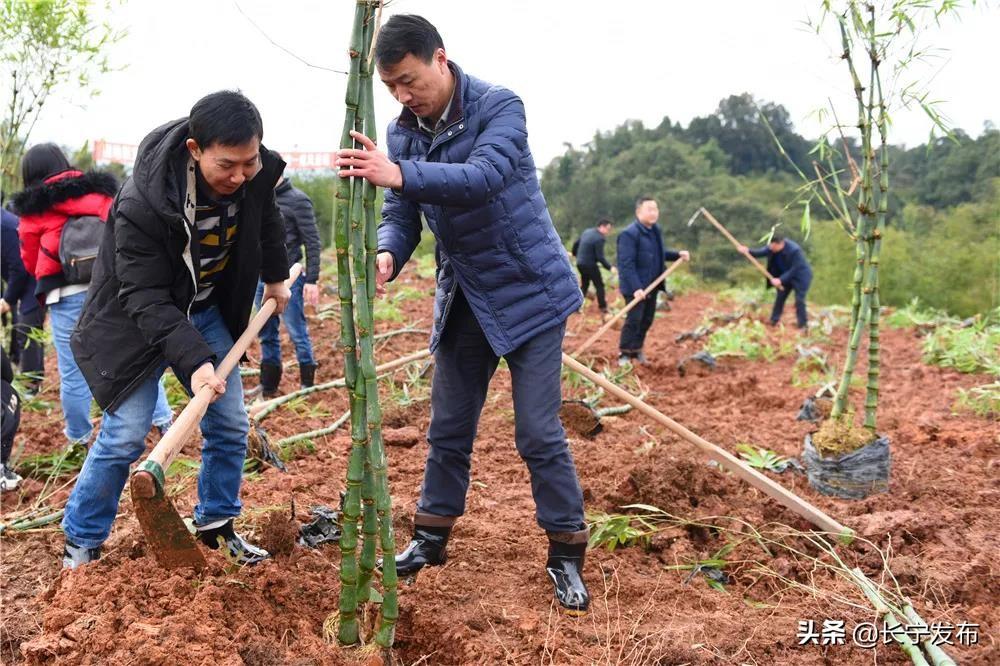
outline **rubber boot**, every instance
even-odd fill
[[[587,543],[566,543],[550,538],[546,570],[554,585],[554,592],[556,599],[567,615],[582,616],[586,614],[589,608],[589,593],[582,577]]]
[[[306,388],[314,386],[317,364],[300,364],[299,368],[300,370],[300,376],[301,388]]]
[[[261,363],[260,384],[262,391],[262,398],[269,399],[277,396],[282,373],[282,365],[276,364]]]
[[[435,566],[444,564],[447,559],[446,549],[452,528],[451,526],[438,527],[415,525],[413,537],[405,550],[396,556],[396,566],[397,574],[403,576],[414,574],[425,566]]]

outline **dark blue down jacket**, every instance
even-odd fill
[[[454,63],[449,63],[457,85],[445,128],[433,138],[419,129],[415,115],[407,108],[388,126],[388,156],[402,168],[402,191],[386,190],[379,233],[379,249],[394,255],[396,276],[420,241],[422,213],[437,241],[438,269],[431,351],[437,347],[457,287],[461,288],[494,353],[503,356],[540,333],[558,325],[582,305],[582,296],[565,250],[555,230],[541,192],[528,144],[523,103],[513,92],[464,74]]]
[[[805,256],[804,252],[798,244],[786,238],[782,250],[776,253],[772,252],[769,245],[750,249],[750,254],[756,257],[768,257],[767,270],[771,275],[780,279],[784,287],[804,291],[809,289],[813,277],[811,267]],[[771,287],[769,281],[766,286]]]
[[[619,234],[617,241],[617,259],[619,275],[619,288],[627,303],[631,301],[635,291],[648,287],[665,269],[665,261],[675,261],[681,257],[680,252],[665,247],[660,227],[655,223],[648,229],[636,219]],[[661,281],[654,291],[665,291],[665,284]]]

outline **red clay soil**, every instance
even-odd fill
[[[628,503],[650,504],[700,525],[665,528],[641,546],[590,551],[585,571],[593,597],[592,613],[580,620],[560,615],[543,568],[545,536],[535,525],[528,473],[514,447],[509,374],[499,370],[480,423],[466,514],[455,528],[447,565],[426,570],[402,589],[394,663],[811,664],[908,663],[893,644],[870,650],[848,645],[797,645],[799,620],[845,619],[847,628],[875,618],[860,592],[815,560],[821,554],[804,537],[792,534],[768,554],[755,542],[721,528],[737,528],[737,518],[772,534],[776,523],[807,531],[804,521],[741,481],[707,464],[696,449],[635,412],[603,419],[604,431],[593,439],[569,434],[589,511],[618,513]],[[350,441],[341,433],[300,449],[285,474],[268,468],[244,483],[242,530],[287,552],[254,568],[235,570],[213,552],[207,572],[163,571],[148,554],[127,496],[101,562],[70,572],[60,570],[61,533],[53,528],[1,537],[0,577],[3,586],[0,662],[50,664],[334,664],[362,662],[366,656],[325,642],[323,621],[337,609],[339,552],[334,544],[315,550],[289,545],[289,503],[295,500],[297,522],[306,522],[310,505],[337,506]],[[881,431],[892,439],[893,470],[888,493],[855,502],[820,496],[794,471],[772,477],[865,537],[838,551],[845,563],[888,585],[883,555],[901,588],[928,622],[979,623],[979,645],[947,647],[960,664],[1000,664],[996,642],[1000,593],[995,556],[999,551],[998,423],[951,410],[956,389],[982,383],[984,379],[922,364],[914,332],[883,329]],[[651,404],[709,440],[731,451],[743,441],[797,457],[810,424],[793,420],[808,390],[791,386],[794,352],[768,362],[722,358],[715,372],[677,374],[677,362],[701,348],[703,342],[674,343],[676,334],[696,327],[708,309],[733,310],[707,294],[682,295],[655,323],[646,348],[652,363],[635,370]],[[430,404],[424,399],[402,406],[383,395],[387,428],[405,428],[404,446],[387,449],[398,543],[406,543],[422,476]],[[329,424],[347,409],[343,390],[316,394],[290,408],[280,409],[264,422],[272,441]],[[56,450],[61,444],[58,417],[28,413],[20,437],[29,453]],[[339,327],[335,318],[313,321],[314,341],[321,355],[320,382],[340,376],[342,364],[333,349]],[[708,558],[739,538],[743,543],[729,553],[724,590],[710,588],[705,577],[677,567]],[[586,315],[571,318],[566,346],[570,350],[599,325],[591,302]],[[378,354],[381,362],[423,347],[425,335],[392,337]],[[430,321],[431,303],[427,296],[399,302],[407,321]],[[42,483],[28,480],[23,493],[3,497],[5,515],[31,504]],[[175,479],[176,503],[184,516],[195,502],[194,477]],[[617,332],[611,330],[585,357],[613,365]],[[822,347],[839,364],[845,333],[839,328]],[[773,347],[790,349],[798,339],[792,331],[772,330]],[[405,277],[400,281],[428,293],[431,283]],[[298,385],[294,367],[281,384],[287,392]],[[58,394],[52,370],[45,396]],[[380,333],[403,324],[380,322]]]

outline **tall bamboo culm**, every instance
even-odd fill
[[[350,397],[352,444],[346,479],[346,495],[342,519],[342,534],[339,542],[341,553],[338,642],[347,645],[358,643],[360,636],[357,611],[358,604],[357,589],[359,571],[357,554],[358,538],[358,525],[361,515],[361,488],[364,478],[365,451],[357,436],[360,432],[354,416],[360,411],[356,401],[356,389],[358,375],[357,352],[350,261],[351,216],[355,189],[361,189],[352,179],[340,179],[335,193],[337,217],[335,231],[335,239],[338,273],[338,294],[341,306],[341,322],[340,349],[344,357],[346,386]],[[340,144],[342,148],[354,148],[354,141],[350,134],[355,127],[359,113],[360,91],[360,71],[363,46],[363,30],[366,7],[360,2],[356,8],[349,50],[350,63],[345,101],[346,112]]]
[[[363,641],[358,619],[358,608],[371,599],[378,551],[382,552],[381,609],[374,635],[374,643],[383,648],[392,647],[398,612],[395,548],[382,425],[374,350],[375,257],[377,250],[376,188],[366,181],[355,179],[341,179],[336,193],[337,215],[335,234],[338,269],[338,292],[341,303],[341,331],[340,346],[345,358],[345,383],[349,393],[352,443],[347,475],[347,494],[343,513],[338,641],[346,646]],[[351,63],[346,98],[346,110],[341,148],[361,148],[349,134],[352,129],[376,140],[371,54],[379,2],[372,0],[357,0],[350,50]]]

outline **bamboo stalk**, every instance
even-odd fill
[[[861,176],[862,184],[857,208],[858,214],[856,245],[856,264],[853,281],[852,310],[848,351],[838,388],[831,411],[831,419],[840,418],[847,410],[850,385],[855,371],[862,334],[869,320],[871,309],[871,295],[868,272],[869,254],[867,235],[871,225],[868,221],[872,187],[872,164],[869,158],[871,147],[871,115],[865,104],[864,89],[855,67],[851,51],[852,44],[844,17],[840,15],[839,20],[843,50],[842,58],[847,62],[852,81],[858,112],[858,127],[862,140],[862,153],[864,157]]]
[[[369,207],[374,205],[374,195],[369,201],[369,193],[375,191],[367,180],[357,180],[353,194],[351,217],[351,242],[354,274],[356,329],[359,351],[360,373],[354,389],[355,398],[351,404],[352,438],[364,449],[363,478],[361,488],[362,514],[362,539],[356,597],[360,605],[370,600],[370,586],[376,563],[377,549],[378,518],[375,505],[375,483],[371,460],[372,439],[368,419],[368,411],[371,400],[377,401],[378,393],[373,358],[373,303],[368,294],[369,265],[366,248],[367,223],[370,216]],[[372,101],[371,77],[367,59],[373,25],[366,4],[359,92],[359,109],[355,121],[355,130],[363,134],[366,130],[366,121]]]
[[[352,446],[348,466],[346,484],[346,497],[342,514],[342,534],[339,542],[341,554],[338,641],[346,646],[359,643],[360,634],[357,616],[357,584],[359,575],[357,553],[361,487],[364,474],[365,451],[357,436],[364,434],[363,425],[357,422],[359,411],[356,394],[357,378],[356,339],[349,253],[352,220],[356,217],[355,203],[361,192],[361,185],[353,179],[344,178],[339,181],[336,195],[338,212],[335,238],[338,272],[338,292],[341,308],[341,332],[340,347],[344,356],[345,370],[344,383],[351,395]],[[359,114],[361,57],[363,49],[364,25],[366,5],[359,1],[356,6],[349,51],[350,65],[345,101],[346,111],[341,140],[341,148],[354,148],[355,142],[349,133],[357,127]]]
[[[935,644],[932,636],[919,642],[930,659],[933,666],[956,666],[956,662],[937,645]],[[907,601],[902,608],[902,612],[911,626],[920,626],[927,629],[928,625],[917,613],[911,604]]]
[[[918,645],[914,644],[907,634],[905,629],[880,594],[874,584],[865,575],[860,568],[854,568],[850,572],[857,583],[889,629],[895,641],[916,666],[929,666]]]
[[[869,329],[868,381],[866,391],[864,427],[875,436],[877,432],[877,414],[879,395],[880,365],[880,318],[879,267],[881,243],[887,217],[889,181],[888,123],[884,97],[875,53],[874,34],[872,38],[872,68],[875,73],[877,100],[879,115],[877,124],[880,140],[879,200],[873,232],[869,259],[873,292],[872,296]]]
[[[362,341],[362,371],[368,386],[367,416],[370,433],[369,465],[374,476],[375,490],[375,509],[377,517],[379,543],[382,553],[382,592],[383,598],[375,643],[385,649],[391,648],[394,642],[395,626],[399,616],[395,556],[396,547],[392,522],[392,506],[387,471],[387,463],[382,432],[382,414],[379,400],[374,353],[373,320],[369,318],[368,338]],[[378,243],[375,207],[376,188],[365,180],[364,196],[365,226],[366,286],[371,316],[374,312],[374,299],[376,292],[376,280],[375,265]],[[372,70],[372,58],[368,57],[364,81],[367,105],[364,109],[365,133],[373,142],[377,141],[377,130],[374,112]],[[377,2],[377,15],[372,18],[370,49],[374,47],[383,2]]]

